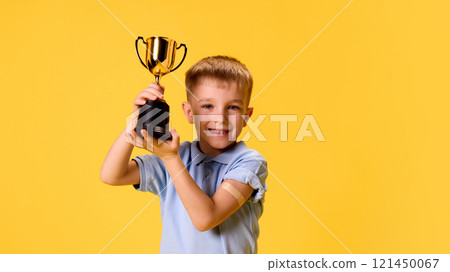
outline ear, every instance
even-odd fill
[[[250,118],[253,113],[253,109],[255,108],[252,107],[248,107],[246,113],[244,117],[244,122],[243,126],[244,128],[247,124],[248,119]]]
[[[193,124],[193,114],[191,106],[188,102],[183,102],[182,105],[182,109],[187,119],[190,124]]]

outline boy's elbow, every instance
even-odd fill
[[[108,184],[109,185],[115,185],[115,179],[112,177],[111,172],[105,164],[104,162],[100,170],[100,180],[104,183]]]
[[[208,230],[209,230],[206,226],[200,225],[194,225],[196,229],[200,232],[204,232]]]
[[[205,217],[201,219],[203,220],[199,220],[193,224],[198,231],[203,232],[207,231],[209,230],[216,226],[216,225],[212,219],[212,218]]]
[[[106,172],[103,167],[104,167],[103,165],[100,171],[100,179],[103,183],[110,184],[109,179],[106,174]]]
[[[115,183],[108,177],[103,173],[101,171],[100,176],[100,180],[104,183],[110,185],[115,185]]]
[[[102,177],[100,177],[100,180],[104,183],[109,185],[113,185],[110,181]]]
[[[204,232],[211,229],[213,227],[211,227],[207,225],[201,225],[197,224],[196,226],[195,224],[195,228],[200,232]]]

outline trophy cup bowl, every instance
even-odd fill
[[[158,85],[162,76],[174,71],[180,67],[186,57],[187,49],[186,44],[180,44],[179,47],[177,42],[169,38],[156,36],[147,38],[146,42],[143,37],[138,37],[135,42],[135,47],[137,55],[142,65],[153,74]],[[149,136],[159,139],[163,141],[172,139],[169,129],[169,122],[170,106],[162,99],[158,99],[156,100],[147,100],[145,105],[140,108],[137,124],[135,129],[137,136],[144,138],[140,132],[143,128],[147,131]],[[176,51],[182,47],[184,47],[184,54],[182,60],[176,67],[172,69],[175,62]],[[141,59],[138,48],[140,39],[146,48],[145,62]]]

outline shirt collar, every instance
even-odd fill
[[[234,146],[230,149],[216,156],[210,155],[205,154],[201,152],[198,145],[199,143],[198,138],[192,142],[191,147],[191,151],[192,157],[195,161],[195,165],[197,165],[203,162],[215,161],[224,164],[229,164],[233,158],[238,152],[240,150],[248,149],[246,145],[243,141],[237,142],[235,146]]]

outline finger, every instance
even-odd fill
[[[152,90],[159,93],[164,93],[165,87],[163,86],[158,85],[154,84],[156,85],[151,85],[148,87],[144,89],[144,91],[148,91]]]
[[[171,132],[172,137],[172,141],[177,142],[179,142],[180,138],[180,137],[177,131],[175,130],[177,129],[172,129]]]
[[[162,92],[158,90],[154,89],[147,88],[141,91],[133,102],[134,103],[138,105],[142,105],[143,102],[144,104],[146,100],[155,100],[159,98],[161,98],[161,100],[164,96]]]
[[[140,106],[144,105],[146,104],[146,100],[145,97],[141,96],[141,97],[138,96],[133,102],[134,105],[139,107]],[[135,112],[137,110],[136,108]],[[146,99],[149,100],[151,99]]]
[[[141,131],[140,131],[142,136],[143,142],[143,146],[145,149],[146,145],[147,131],[145,129],[141,129]]]
[[[146,88],[153,88],[157,90],[162,93],[164,93],[165,87],[165,86],[157,84],[154,82],[153,82]]]
[[[159,88],[158,89],[156,88],[148,88],[144,89],[141,93],[145,93],[148,92],[158,95],[162,95],[163,93],[163,89]]]
[[[152,145],[154,146],[158,146],[164,142],[162,141],[158,138],[156,138],[152,137]]]
[[[160,92],[153,90],[145,90],[140,93],[138,97],[139,99],[150,100],[155,100],[159,98],[161,99],[163,98],[163,94]]]
[[[151,143],[149,139],[151,137],[149,137],[147,132],[144,128],[143,130],[142,128],[141,133],[143,136],[143,148],[147,150],[152,151],[153,149],[152,143]]]

